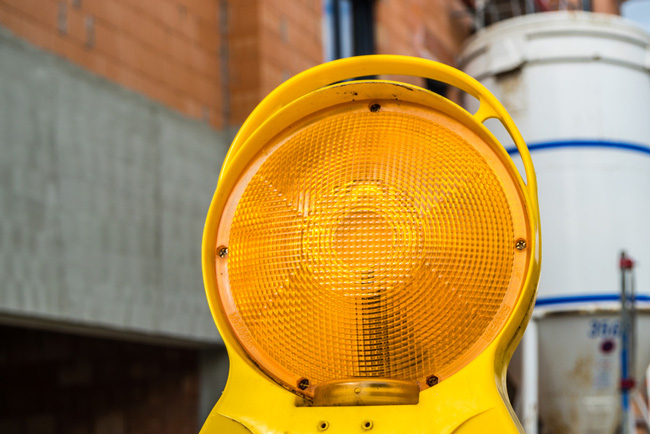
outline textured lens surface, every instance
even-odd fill
[[[246,347],[254,346],[293,375],[309,379],[311,386],[329,380],[356,377],[386,377],[424,382],[432,373],[443,379],[484,349],[505,321],[519,289],[511,284],[516,238],[511,205],[500,180],[482,154],[461,136],[431,119],[383,107],[377,113],[369,110],[338,113],[313,121],[284,141],[270,145],[240,191],[230,225],[227,260],[229,288],[220,288],[222,298],[231,300],[248,332]]]

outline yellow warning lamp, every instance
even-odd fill
[[[513,122],[500,103],[479,82],[448,66],[418,58],[380,55],[337,60],[311,69],[283,83],[254,110],[236,137],[225,160],[207,218],[202,251],[204,279],[210,307],[231,359],[227,387],[202,429],[202,434],[237,433],[500,433],[522,430],[508,403],[505,387],[506,366],[530,317],[539,275],[540,235],[535,176],[528,150]],[[443,97],[411,84],[353,78],[381,74],[399,74],[430,78],[457,87],[481,101],[479,111],[473,115]],[[491,117],[500,120],[514,141],[524,162],[526,184],[505,150],[482,123]]]

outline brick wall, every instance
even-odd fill
[[[598,13],[620,14],[619,0],[591,0],[591,10]],[[583,0],[546,0],[546,4],[550,10],[554,11],[557,10],[583,10]]]
[[[320,0],[289,1],[283,0],[266,0],[261,2],[260,18],[261,36],[260,40],[262,81],[260,91],[265,96],[286,79],[304,70],[323,62],[322,21],[322,5]]]
[[[321,30],[322,2],[318,0],[289,1],[285,0],[0,0],[0,24],[37,45],[54,52],[91,71],[150,97],[193,118],[204,119],[216,128],[240,124],[263,97],[288,77],[323,61]],[[221,65],[222,58],[228,56],[228,66]],[[221,77],[225,66],[228,76]],[[227,25],[223,25],[223,17],[227,17]]]
[[[258,63],[261,51],[259,44],[260,37],[259,18],[260,13],[259,0],[230,0],[228,4],[228,57],[229,61],[228,70],[228,87],[231,98],[229,104],[229,123],[237,124],[241,123],[260,100],[259,90],[261,73]]]
[[[150,97],[191,117],[207,121],[215,128],[240,124],[263,97],[288,77],[323,61],[322,22],[322,0],[0,0],[0,24],[39,46],[57,53],[91,71]],[[376,24],[377,52],[421,56],[453,65],[459,48],[470,31],[471,21],[461,0],[376,0]],[[594,10],[617,14],[616,0],[593,0]],[[228,59],[228,65],[222,65],[222,59]],[[420,80],[406,79],[417,84]]]
[[[196,350],[165,347],[2,326],[0,330],[0,340],[3,344],[0,361],[0,433],[7,434],[193,434],[199,431],[198,420],[198,354]]]
[[[378,54],[398,54],[422,57],[442,62],[451,65],[455,65],[455,57],[464,41],[470,33],[472,23],[464,5],[460,0],[433,0],[424,2],[420,0],[377,0],[376,7],[376,46]],[[412,78],[399,77],[404,81],[422,85],[421,80]]]
[[[322,22],[322,0],[302,0],[298,1],[278,0],[230,0],[228,4],[229,16],[229,87],[231,96],[230,111],[230,124],[241,124],[253,108],[272,90],[288,78],[304,70],[323,62]]]
[[[223,113],[219,55],[221,43],[219,21],[220,17],[219,0],[0,0],[0,24],[42,48],[50,50],[91,71],[146,95],[189,116],[206,120],[216,127],[223,126]]]
[[[455,56],[471,29],[471,22],[465,8],[460,0],[435,0],[424,2],[417,0],[378,0],[377,5],[377,44],[378,52],[384,54],[402,54],[429,58],[449,64],[455,64]]]

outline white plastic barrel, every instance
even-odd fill
[[[621,280],[617,261],[622,250],[636,260],[635,275],[638,306],[637,379],[641,380],[650,360],[650,35],[620,17],[582,12],[553,12],[515,18],[484,29],[465,45],[460,61],[462,68],[489,88],[504,104],[515,120],[530,148],[538,178],[542,229],[542,272],[534,317],[537,327],[539,413],[541,433],[614,433],[619,422],[620,396],[619,389],[620,349],[618,315]],[[507,135],[496,128],[495,133],[505,146],[512,146]],[[470,111],[477,108],[477,103],[469,96],[463,103]],[[515,372],[520,372],[522,366],[513,366]]]

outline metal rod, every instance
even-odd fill
[[[486,0],[476,0],[475,5],[475,22],[474,24],[477,31],[483,29],[485,26],[485,6]]]
[[[648,400],[646,403],[645,413],[650,415],[650,364],[646,368],[645,372],[646,384],[646,396]],[[650,425],[649,427],[649,433],[650,431]],[[650,416],[649,417],[649,423],[650,421]]]
[[[490,17],[490,24],[493,24],[500,21],[501,20],[498,6],[497,6],[491,2],[487,2],[487,4],[485,8],[488,13],[489,13]]]
[[[637,312],[636,309],[635,275],[633,274],[634,262],[633,261],[630,266],[629,275],[629,310],[630,332],[630,336],[629,359],[628,363],[630,376],[633,380],[636,375],[636,356],[637,344],[636,321]]]
[[[525,0],[525,13],[527,14],[531,14],[535,12],[535,9],[534,0]]]
[[[522,399],[521,403],[522,407],[522,423],[527,434],[537,434],[538,430],[538,378],[539,374],[538,357],[538,333],[536,320],[533,318],[530,322],[523,338],[522,371]]]
[[[342,57],[341,36],[341,21],[340,4],[340,0],[332,0],[332,23],[333,45],[333,55],[334,59],[339,59]]]
[[[374,0],[353,0],[352,3],[353,36],[354,56],[363,55],[374,54],[375,50],[374,25]]]
[[[621,345],[620,359],[621,363],[621,379],[620,383],[621,393],[621,407],[622,411],[621,426],[621,434],[633,434],[635,431],[635,419],[631,407],[631,395],[634,385],[634,372],[633,368],[634,348],[634,311],[635,307],[634,298],[634,281],[632,275],[634,263],[623,250],[620,256],[619,266],[621,273],[621,311],[620,315]]]
[[[648,409],[644,400],[641,395],[640,391],[637,390],[633,395],[634,401],[641,414],[641,417],[644,423],[647,430],[650,431],[650,419],[648,413]]]

